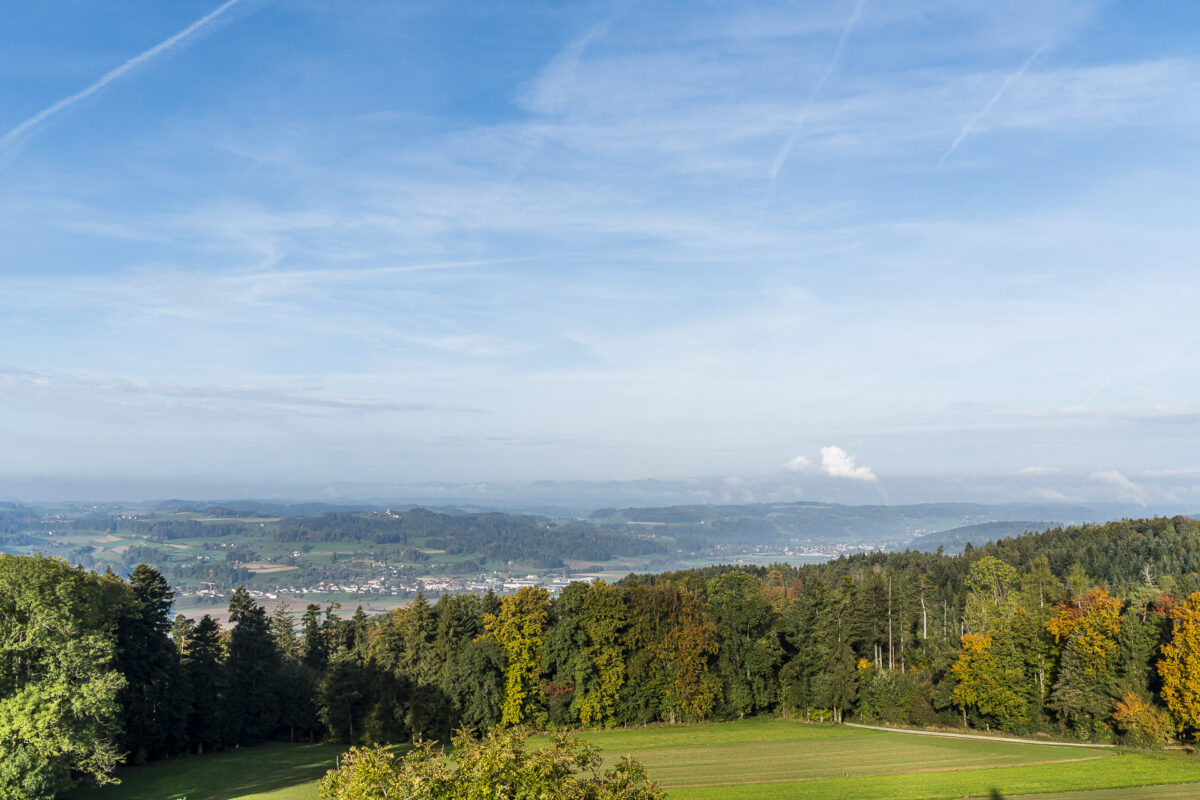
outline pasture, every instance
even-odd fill
[[[1177,753],[1154,753],[1117,749],[1064,747],[970,739],[928,737],[766,718],[736,722],[623,729],[582,734],[612,759],[627,753],[642,761],[673,800],[817,800],[927,800],[974,797],[1051,800],[1177,800],[1200,796],[1200,757]],[[340,749],[334,745],[273,745],[128,769],[121,773],[122,785],[71,792],[70,800],[316,800],[316,780],[329,768]]]

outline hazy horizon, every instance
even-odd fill
[[[36,505],[57,503],[136,504],[174,500],[214,503],[259,501],[286,504],[321,503],[348,506],[385,506],[474,507],[526,513],[558,510],[569,516],[585,515],[599,508],[808,502],[861,506],[875,506],[956,503],[1046,509],[1043,515],[1060,521],[1200,513],[1200,505],[1179,497],[1162,483],[1135,484],[1135,490],[1119,490],[1087,476],[1061,475],[1054,480],[1059,489],[1050,490],[1040,481],[1035,486],[1018,476],[997,476],[968,483],[960,478],[933,479],[926,477],[893,480],[889,487],[856,485],[832,478],[810,478],[801,485],[772,476],[745,477],[695,477],[687,479],[624,479],[605,481],[540,481],[529,483],[455,483],[451,482],[286,484],[265,482],[188,480],[131,481],[112,478],[97,480],[40,480],[35,478],[0,483],[0,500]],[[1078,509],[1090,509],[1095,513],[1079,516]]]
[[[611,3],[425,4],[181,0],[171,4],[21,5],[0,23],[0,498],[288,497],[300,499],[396,487],[465,486],[466,496],[535,496],[529,485],[656,481],[665,485],[611,496],[907,502],[926,500],[1112,502],[1147,508],[1200,506],[1200,339],[1184,327],[1200,286],[1196,130],[1200,117],[1200,61],[1192,35],[1200,7],[1153,9],[1101,2],[971,2],[851,0],[746,7]],[[545,495],[603,496],[568,488]]]

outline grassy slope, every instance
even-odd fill
[[[1050,747],[987,741],[925,737],[801,723],[776,719],[760,719],[731,723],[633,729],[584,734],[612,757],[630,754],[644,762],[673,800],[742,800],[785,798],[932,800],[936,798],[989,797],[994,789],[1006,796],[1034,795],[1046,800],[1136,800],[1200,797],[1200,785],[1173,787],[1152,785],[1200,781],[1200,759],[1177,753],[1156,754],[1117,750]],[[315,780],[330,766],[339,748],[332,745],[270,746],[125,770],[121,787],[73,792],[69,800],[173,800],[185,796],[190,800],[316,800]],[[1076,791],[1139,786],[1111,791]]]
[[[189,757],[121,770],[118,776],[122,781],[121,785],[98,788],[81,789],[67,794],[68,800],[177,800],[185,797],[189,800],[317,800],[316,781],[334,765],[334,760],[344,749],[341,745],[319,744],[302,745],[268,744],[204,757]]]

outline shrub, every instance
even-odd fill
[[[663,800],[664,795],[638,762],[626,757],[611,769],[602,772],[598,748],[566,734],[555,736],[549,746],[532,750],[526,748],[527,734],[518,729],[494,730],[479,740],[462,731],[455,737],[452,761],[432,744],[421,745],[402,758],[381,747],[352,749],[340,759],[339,769],[329,771],[319,784],[321,800],[466,800],[483,797],[501,797],[519,800]]]
[[[1133,692],[1128,692],[1119,700],[1115,702],[1112,717],[1113,723],[1121,735],[1122,741],[1133,745],[1147,747],[1159,747],[1171,742],[1174,730],[1170,716],[1164,711],[1155,707]]]

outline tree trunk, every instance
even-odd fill
[[[889,671],[894,671],[894,666],[895,662],[894,657],[893,626],[892,591],[892,580],[889,575],[888,586],[888,665]]]

